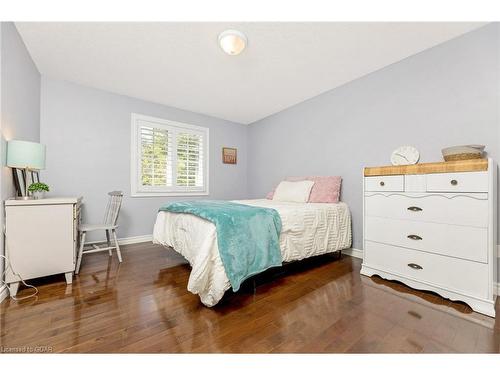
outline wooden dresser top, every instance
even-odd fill
[[[422,174],[439,173],[465,172],[480,171],[486,171],[488,168],[488,159],[473,159],[469,160],[444,162],[424,163],[412,165],[393,166],[367,167],[364,168],[364,176],[374,176],[397,175]]]

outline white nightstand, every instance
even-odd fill
[[[6,256],[10,262],[13,270],[25,280],[56,274],[64,273],[68,284],[72,284],[72,277],[75,267],[78,236],[78,225],[80,218],[81,197],[71,197],[69,198],[51,198],[35,200],[18,200],[10,199],[5,201],[6,221],[6,237],[5,242]],[[13,295],[17,293],[20,279],[8,269],[6,273],[6,280]]]

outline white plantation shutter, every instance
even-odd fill
[[[185,132],[177,133],[177,169],[176,180],[177,186],[192,187],[203,187],[203,139],[202,135]]]
[[[165,129],[156,128],[145,125],[140,125],[141,158],[140,162],[141,166],[141,186],[162,187],[171,187],[173,182],[172,179],[172,133]]]
[[[208,129],[196,126],[158,119],[141,115],[132,114],[132,196],[165,195],[199,195],[208,194]]]

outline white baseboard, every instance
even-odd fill
[[[363,259],[363,250],[358,249],[354,248],[348,248],[350,249],[346,249],[342,250],[342,253],[356,258]]]
[[[0,304],[9,294],[7,287],[4,285],[3,284],[0,288]]]
[[[148,242],[152,242],[154,236],[150,235],[144,235],[142,236],[136,236],[132,237],[120,238],[118,239],[118,243],[121,245],[125,245],[139,243]]]

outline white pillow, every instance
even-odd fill
[[[312,188],[315,182],[306,180],[304,181],[296,181],[298,182],[284,181],[280,182],[275,191],[273,198],[273,200],[278,201],[296,202],[303,203],[308,202],[309,196]]]

